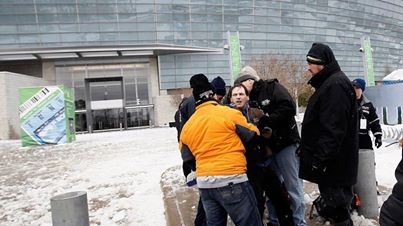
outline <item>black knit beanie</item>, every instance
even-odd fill
[[[319,65],[326,65],[336,60],[333,53],[329,46],[326,45],[321,43],[313,43],[311,48],[308,53],[306,57],[308,57],[306,59],[309,63]]]
[[[212,85],[214,89],[214,93],[218,95],[225,96],[226,92],[226,84],[224,80],[219,76],[218,76],[212,80],[211,85]]]
[[[204,74],[196,74],[191,77],[189,82],[192,89],[193,89],[192,92],[196,102],[196,104],[201,100],[208,100],[213,94],[213,88],[208,79]]]

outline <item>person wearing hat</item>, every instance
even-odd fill
[[[226,84],[224,80],[219,76],[218,76],[211,81],[211,85],[213,86],[214,95],[214,99],[218,102],[220,103],[226,94]]]
[[[180,147],[183,161],[187,161],[194,156],[196,163],[196,168],[197,184],[206,215],[207,225],[226,225],[228,214],[236,225],[245,226],[253,225],[262,226],[253,190],[248,181],[246,173],[246,165],[245,148],[240,137],[246,138],[242,134],[238,135],[239,130],[246,131],[245,135],[259,135],[259,130],[252,124],[248,123],[240,111],[224,106],[218,104],[213,98],[213,88],[204,74],[198,74],[191,77],[190,82],[196,106],[196,111],[183,127],[180,137]]]
[[[299,150],[300,160],[300,178],[318,184],[320,195],[315,203],[317,203],[317,209],[320,215],[332,221],[334,226],[353,226],[349,210],[353,196],[352,187],[357,182],[358,164],[358,115],[356,97],[354,89],[349,79],[341,70],[330,47],[321,43],[314,43],[306,56],[309,70],[313,77],[307,83],[316,89],[308,102],[302,123],[301,140],[301,145]]]
[[[378,149],[382,144],[382,130],[380,125],[380,121],[377,114],[376,115],[376,110],[372,103],[367,99],[363,93],[365,90],[366,82],[362,79],[359,78],[352,81],[353,86],[355,90],[358,105],[360,126],[359,133],[359,149],[373,149],[372,141],[369,135],[369,131],[371,130],[375,138],[375,145]]]
[[[241,84],[245,86],[250,94],[250,103],[251,107],[257,107],[265,113],[259,118],[258,127],[261,132],[268,131],[272,134],[270,138],[265,141],[266,145],[273,151],[271,167],[283,178],[284,184],[289,194],[293,213],[293,221],[296,226],[306,226],[304,210],[305,210],[303,182],[298,176],[299,166],[299,162],[298,158],[295,154],[297,149],[300,138],[298,133],[297,126],[294,116],[296,115],[296,106],[293,99],[285,87],[279,83],[277,79],[262,80],[251,66],[244,66],[234,84]],[[269,199],[268,209],[269,209],[269,225],[279,225],[275,211],[270,211],[274,208]]]

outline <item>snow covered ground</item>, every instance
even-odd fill
[[[56,195],[72,191],[86,191],[88,195],[90,220],[91,225],[125,225],[158,226],[166,225],[164,213],[164,207],[160,185],[161,174],[167,169],[173,166],[180,165],[181,161],[176,140],[176,130],[172,128],[154,128],[125,131],[78,135],[76,142],[64,145],[22,148],[18,140],[0,141],[0,226],[19,225],[38,225],[51,226],[50,198]],[[379,184],[391,188],[395,182],[394,171],[402,155],[401,150],[398,145],[384,146],[393,140],[386,140],[382,148],[376,151],[376,173]]]

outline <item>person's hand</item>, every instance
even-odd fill
[[[381,147],[382,143],[382,136],[380,135],[376,135],[375,138],[375,144],[376,148],[377,148]]]
[[[264,127],[261,132],[261,136],[266,139],[270,139],[272,135],[272,129],[269,127]]]
[[[257,108],[249,108],[248,113],[249,118],[254,122],[256,123],[257,122],[263,117],[264,113],[261,109]]]

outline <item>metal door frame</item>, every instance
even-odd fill
[[[102,82],[115,81],[120,81],[122,97],[123,103],[122,102],[123,117],[124,129],[127,130],[127,122],[126,103],[126,99],[124,82],[123,77],[119,76],[121,77],[111,77],[91,78],[85,78],[85,92],[86,110],[87,124],[87,128],[89,133],[93,133],[93,129],[92,127],[93,121],[91,104],[91,100],[90,83]]]

